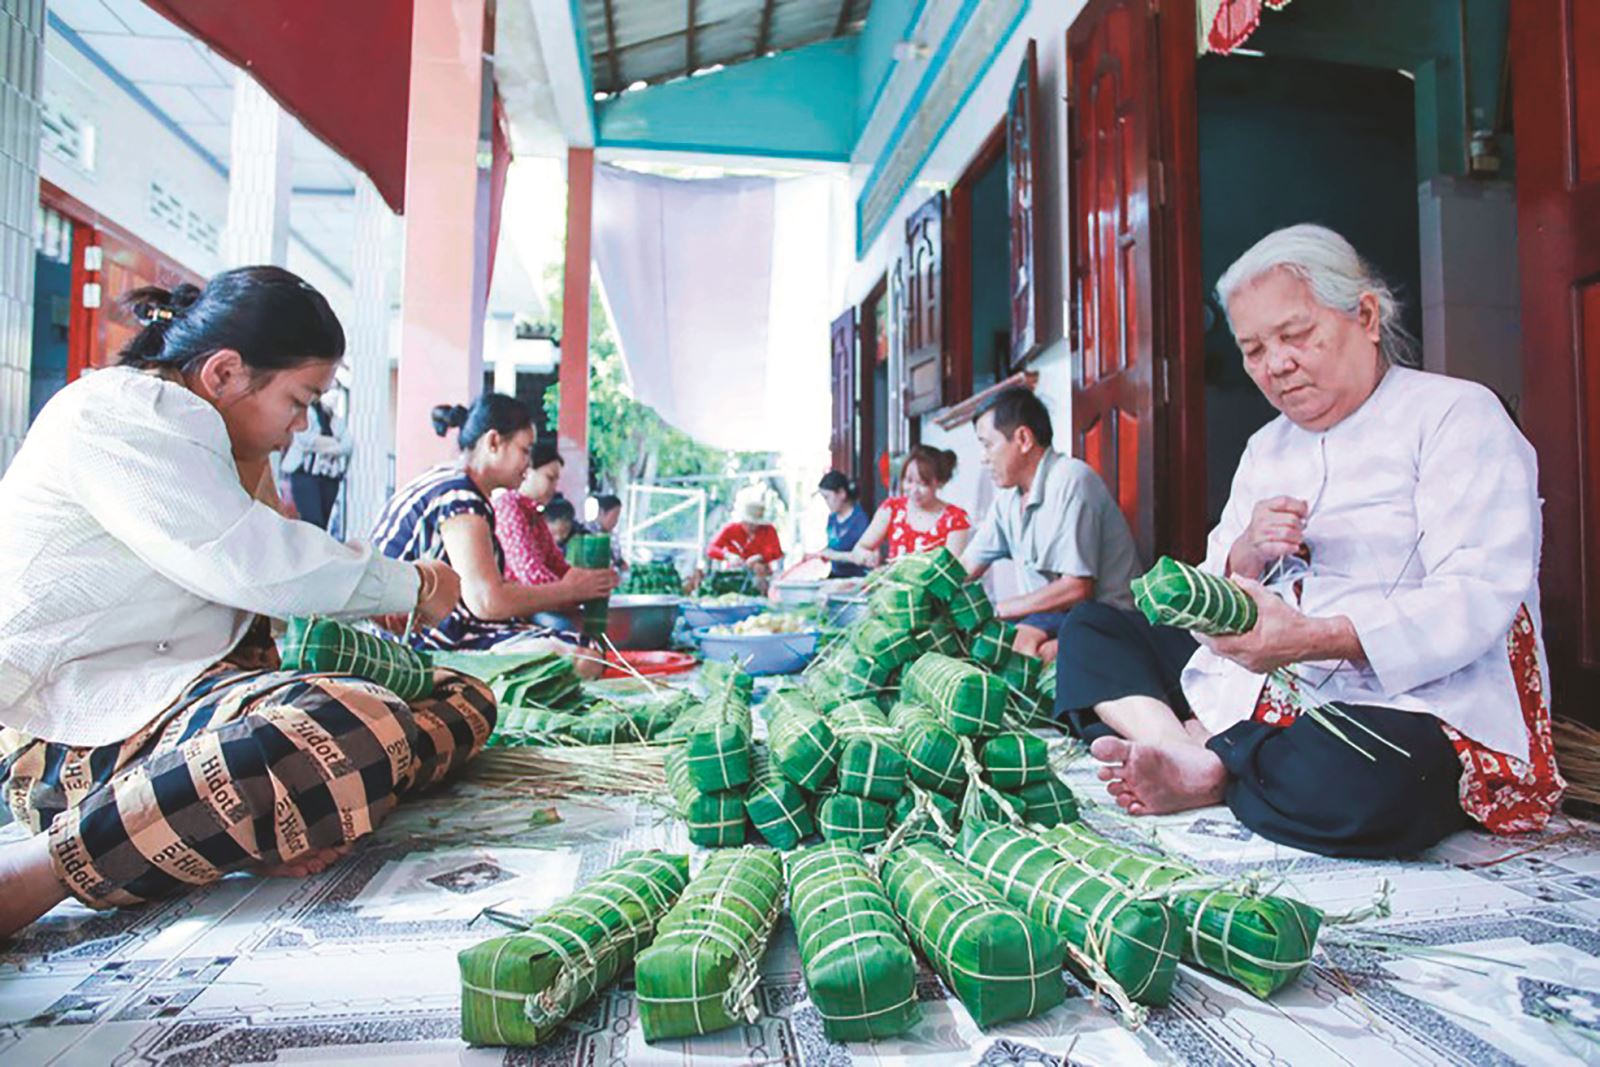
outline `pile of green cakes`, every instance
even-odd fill
[[[639,561],[631,565],[616,592],[620,595],[682,595],[684,582],[672,560]]]
[[[683,712],[661,736],[676,743],[665,756],[665,771],[678,816],[685,822],[691,843],[708,847],[726,847],[744,844],[746,823],[745,796],[757,766],[752,753],[752,677],[727,664],[708,664],[705,668],[706,697]]]
[[[763,595],[759,580],[749,568],[739,567],[726,570],[716,570],[705,574],[696,593],[703,598],[710,598],[730,596],[757,597]]]

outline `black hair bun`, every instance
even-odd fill
[[[466,424],[467,418],[469,413],[466,407],[458,404],[454,405],[437,405],[430,411],[430,417],[436,436],[445,437],[452,428],[458,429]]]

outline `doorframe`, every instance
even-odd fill
[[[973,393],[972,306],[972,245],[972,192],[978,178],[1003,159],[1006,151],[1006,116],[1002,116],[975,152],[951,188],[945,242],[945,267],[947,282],[944,407],[948,408],[969,399]]]

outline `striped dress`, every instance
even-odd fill
[[[460,515],[477,515],[487,523],[498,570],[505,566],[499,543],[494,537],[495,511],[489,499],[457,464],[446,464],[429,470],[399,490],[386,506],[375,526],[371,542],[386,556],[407,561],[440,560],[450,565],[441,528],[446,521]],[[491,621],[477,617],[461,602],[438,626],[414,634],[412,644],[421,649],[485,649],[511,637],[548,633],[530,622],[514,620]]]

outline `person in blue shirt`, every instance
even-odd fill
[[[820,480],[819,491],[830,509],[827,525],[828,547],[817,554],[832,563],[831,578],[851,578],[865,576],[866,569],[850,560],[850,553],[869,526],[869,518],[858,502],[858,490],[845,474],[832,469]]]

